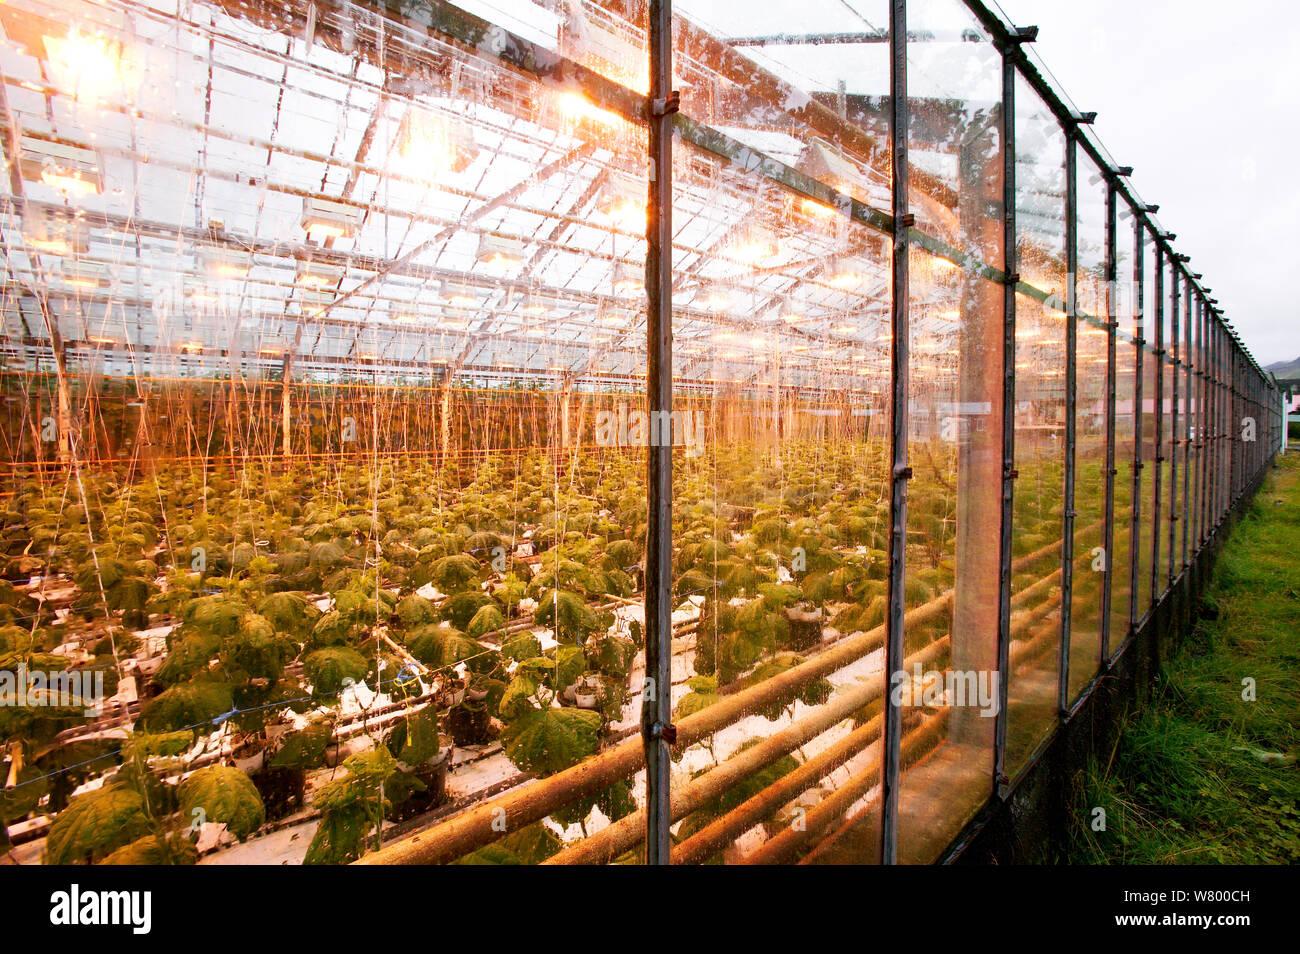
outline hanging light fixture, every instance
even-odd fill
[[[624,297],[632,297],[644,293],[644,277],[640,270],[634,266],[626,263],[615,263],[612,285],[615,294]]]
[[[29,208],[23,215],[23,239],[28,246],[40,252],[63,255],[72,254],[85,254],[89,248],[89,230],[85,224],[67,215],[48,208]]]
[[[304,198],[301,226],[307,231],[309,238],[320,240],[332,238],[348,238],[353,236],[359,227],[364,217],[364,210],[342,202],[316,197]]]
[[[134,63],[126,54],[123,44],[112,37],[84,32],[75,25],[61,35],[44,35],[43,42],[51,74],[62,85],[69,88],[75,98],[95,102],[129,95],[137,85],[138,71]]]
[[[616,129],[625,125],[625,121],[620,115],[595,104],[583,93],[571,90],[559,93],[556,100],[559,111],[567,119],[578,124],[591,123],[609,129]]]
[[[107,287],[109,283],[107,266],[101,263],[84,261],[69,261],[64,264],[62,271],[55,277],[64,285],[80,290],[91,290]]]
[[[485,233],[480,234],[476,259],[481,264],[496,267],[513,267],[522,264],[526,259],[527,245],[521,240]]]
[[[703,291],[699,296],[700,303],[705,307],[712,310],[726,310],[732,305],[732,296],[726,289],[718,287],[711,287]]]
[[[22,135],[19,145],[19,171],[23,179],[30,182],[40,182],[71,197],[76,198],[103,193],[103,180],[96,153],[84,147]]]
[[[829,284],[838,289],[845,290],[851,290],[859,287],[864,283],[866,275],[861,262],[853,258],[844,257],[831,259],[828,263],[825,272]]]
[[[251,255],[241,250],[222,247],[205,249],[200,257],[203,270],[208,277],[218,280],[227,280],[243,278],[247,276],[251,266]]]
[[[792,324],[802,321],[807,317],[806,310],[801,302],[792,296],[787,296],[781,300],[778,309],[778,317],[781,321]]]
[[[614,223],[630,231],[644,233],[647,219],[645,186],[630,175],[619,171],[610,171],[600,190],[596,205],[597,211]]]
[[[338,267],[316,262],[307,261],[301,263],[295,275],[295,284],[301,288],[318,291],[336,286],[343,276],[343,270]]]
[[[443,301],[456,308],[478,308],[480,301],[478,290],[472,286],[457,282],[447,282],[443,284],[441,293]]]
[[[440,115],[414,105],[404,114],[397,133],[391,167],[402,173],[432,181],[439,174],[463,172],[479,153],[470,127],[458,118]]]
[[[777,255],[779,251],[779,245],[775,237],[766,229],[750,226],[740,230],[730,244],[728,251],[730,256],[745,265],[756,265]]]

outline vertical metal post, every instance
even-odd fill
[[[1196,315],[1196,367],[1197,411],[1196,448],[1197,466],[1195,507],[1197,515],[1197,551],[1201,551],[1206,535],[1205,503],[1206,491],[1206,466],[1208,417],[1207,413],[1206,344],[1205,312],[1198,301]]]
[[[890,24],[891,167],[892,177],[891,209],[894,225],[891,312],[892,343],[891,354],[891,484],[889,569],[885,679],[885,741],[883,757],[881,855],[882,864],[896,864],[897,856],[901,726],[901,711],[889,690],[892,675],[903,670],[904,649],[905,573],[907,511],[908,447],[909,266],[911,216],[908,210],[908,136],[906,0],[890,0]]]
[[[1183,456],[1182,505],[1182,537],[1180,566],[1185,569],[1189,564],[1189,543],[1194,516],[1190,493],[1192,489],[1191,479],[1193,430],[1191,426],[1195,420],[1192,409],[1193,385],[1191,362],[1193,317],[1189,311],[1184,322],[1182,357],[1181,367],[1175,365],[1175,379],[1186,371],[1185,396],[1184,400],[1187,407],[1181,443],[1173,448],[1176,456],[1178,446],[1182,447]]]
[[[1147,343],[1144,307],[1144,273],[1145,231],[1140,218],[1135,213],[1134,222],[1133,304],[1135,319],[1135,377],[1133,402],[1134,434],[1129,559],[1129,627],[1131,631],[1138,621],[1138,603],[1139,587],[1142,471],[1145,465],[1143,460],[1144,362]]]
[[[1155,253],[1153,294],[1155,313],[1155,350],[1154,441],[1156,466],[1154,475],[1151,552],[1149,580],[1150,594],[1153,602],[1163,594],[1157,586],[1161,531],[1160,517],[1166,504],[1162,495],[1162,479],[1165,447],[1164,436],[1164,365],[1170,344],[1165,341],[1164,327],[1165,323],[1163,299],[1165,260],[1163,245],[1158,241],[1153,243]],[[1177,428],[1171,424],[1170,436],[1176,438]]]
[[[672,456],[671,435],[651,440],[647,449],[647,493],[649,502],[646,563],[646,676],[651,681],[643,694],[641,724],[647,771],[647,865],[668,865],[670,856],[670,744],[676,732],[671,725],[671,674]],[[672,403],[672,230],[671,226],[672,114],[677,100],[671,89],[672,75],[671,0],[649,0],[650,105],[648,145],[649,157],[646,269],[648,360],[647,399],[651,420],[668,421]]]
[[[1117,372],[1116,361],[1116,334],[1118,323],[1116,304],[1116,258],[1117,190],[1114,180],[1107,179],[1105,270],[1106,290],[1107,361],[1106,438],[1103,550],[1105,560],[1102,581],[1101,601],[1099,669],[1105,669],[1110,657],[1110,622],[1114,558],[1114,488],[1116,473],[1115,449],[1116,429],[1115,425]]]
[[[1217,520],[1218,422],[1219,404],[1217,374],[1217,329],[1214,323],[1212,313],[1207,309],[1206,327],[1207,335],[1207,360],[1209,419],[1209,430],[1207,434],[1206,469],[1207,491],[1206,534],[1207,542],[1212,538]]]
[[[1177,457],[1176,452],[1180,423],[1180,417],[1178,407],[1178,334],[1180,315],[1180,306],[1179,281],[1176,269],[1172,277],[1170,323],[1175,359],[1173,364],[1174,376],[1171,398],[1172,403],[1171,416],[1171,435],[1174,439],[1171,449],[1171,465],[1170,474],[1171,506],[1167,508],[1167,536],[1168,542],[1165,579],[1162,593],[1172,581],[1174,573],[1174,550],[1176,522],[1178,518],[1177,495],[1173,492],[1177,484]]]
[[[1070,648],[1074,551],[1076,440],[1077,355],[1077,130],[1071,127],[1066,132],[1065,252],[1067,272],[1066,291],[1066,313],[1065,454],[1063,482],[1061,631],[1058,666],[1058,712],[1062,720],[1068,712]]]
[[[1018,281],[1018,257],[1016,245],[1015,136],[1015,89],[1017,48],[1010,44],[1002,50],[1003,216],[1003,252],[1006,277],[1003,292],[1002,499],[1000,546],[997,662],[999,677],[999,702],[995,730],[994,793],[999,797],[1008,781],[1005,769],[1009,667],[1012,537],[1014,519],[1015,441],[1016,285]]]

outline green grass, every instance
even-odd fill
[[[1073,863],[1146,864],[1210,863],[1283,864],[1300,862],[1300,581],[1300,459],[1291,455],[1272,473],[1222,550],[1205,602],[1206,611],[1163,670],[1152,698],[1128,715],[1115,748],[1091,760],[1077,780],[1076,822],[1068,834],[1067,860]],[[1254,679],[1256,702],[1243,700],[1243,680]],[[1105,831],[1094,830],[1095,808],[1106,810]]]

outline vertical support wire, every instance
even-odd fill
[[[646,624],[645,671],[651,683],[643,694],[641,725],[647,770],[647,865],[668,865],[670,856],[670,796],[671,684],[672,451],[671,437],[650,441],[647,450],[648,517],[646,571]],[[672,127],[669,105],[672,77],[671,0],[649,0],[650,103],[648,149],[649,166],[646,269],[648,360],[648,408],[651,420],[668,420],[672,404],[672,235],[671,221]]]
[[[1076,460],[1077,338],[1077,129],[1069,128],[1066,136],[1065,252],[1067,273],[1066,290],[1066,311],[1065,456],[1063,481],[1061,629],[1058,671],[1058,714],[1063,721],[1069,709],[1069,681],[1074,547]]]
[[[897,863],[899,777],[900,773],[901,709],[889,688],[892,675],[903,670],[905,593],[904,588],[907,510],[908,444],[909,263],[911,217],[908,210],[908,136],[906,0],[891,0],[889,31],[890,35],[891,159],[892,184],[891,209],[894,225],[891,313],[892,344],[891,353],[891,467],[890,542],[885,678],[886,699],[882,794],[881,860],[884,865]]]
[[[1142,485],[1141,477],[1145,464],[1143,458],[1143,393],[1145,353],[1147,344],[1145,319],[1144,278],[1145,229],[1140,216],[1134,214],[1134,232],[1133,293],[1132,297],[1135,320],[1135,379],[1132,403],[1134,428],[1133,464],[1129,537],[1129,606],[1128,610],[1129,632],[1133,631],[1139,619],[1138,607],[1140,564],[1141,493]]]
[[[1155,356],[1154,433],[1153,438],[1155,467],[1152,498],[1153,504],[1149,591],[1154,602],[1163,595],[1157,584],[1161,533],[1160,516],[1165,506],[1163,495],[1162,477],[1164,458],[1164,366],[1173,342],[1166,342],[1164,332],[1165,319],[1163,298],[1164,290],[1165,255],[1163,245],[1158,241],[1154,243],[1153,282],[1153,295],[1155,338]],[[1177,440],[1176,422],[1170,425],[1170,438]],[[1177,445],[1171,439],[1171,457]],[[1172,364],[1176,381],[1177,365],[1175,360]],[[1174,488],[1171,480],[1170,491]]]
[[[1018,257],[1016,245],[1015,92],[1017,46],[1008,43],[1002,50],[1003,215],[1003,250],[1006,278],[1003,290],[1003,360],[1002,427],[1002,487],[999,562],[999,598],[997,654],[999,703],[995,727],[994,794],[1000,798],[1007,783],[1005,760],[1009,666],[1012,535],[1014,518],[1015,440],[1016,287],[1018,280]]]
[[[1107,179],[1105,274],[1106,302],[1105,306],[1107,337],[1106,439],[1103,543],[1104,567],[1102,582],[1098,671],[1104,670],[1109,664],[1110,652],[1110,622],[1113,572],[1114,516],[1114,485],[1117,472],[1115,457],[1115,428],[1117,378],[1116,355],[1118,317],[1116,305],[1116,263],[1117,188],[1113,179]]]

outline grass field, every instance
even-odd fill
[[[1165,666],[1150,702],[1129,714],[1116,747],[1092,760],[1079,780],[1078,821],[1070,833],[1066,859],[1074,863],[1143,864],[1221,863],[1283,864],[1300,862],[1300,580],[1300,455],[1282,459],[1223,548],[1205,600],[1203,615]],[[1105,810],[1105,830],[1096,830],[1097,807]],[[1248,700],[1248,681],[1253,679],[1254,701]]]

